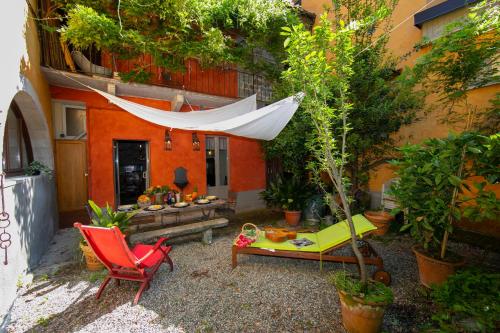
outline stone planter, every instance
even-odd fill
[[[412,249],[416,257],[418,267],[419,271],[420,282],[429,289],[433,284],[439,285],[445,282],[450,275],[454,274],[454,272],[465,264],[464,258],[460,258],[457,262],[449,262],[436,259],[425,254],[420,246],[416,245],[412,247]]]
[[[287,211],[286,209],[285,214],[285,219],[288,225],[292,226],[296,226],[299,224],[301,216],[301,211]]]
[[[104,269],[104,266],[97,257],[90,246],[80,243],[80,247],[84,255],[88,271],[98,271]]]
[[[386,307],[389,304],[383,303],[372,303],[364,301],[365,300],[346,294],[343,290],[338,290],[341,304],[342,322],[347,332],[352,333],[375,333],[380,332]]]
[[[385,235],[389,229],[390,225],[390,223],[395,219],[392,215],[387,212],[383,211],[367,211],[363,214],[369,221],[377,227],[377,230],[373,231],[375,235]]]

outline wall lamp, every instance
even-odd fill
[[[199,151],[200,149],[200,141],[198,137],[196,132],[192,134],[192,140],[193,150],[195,151]]]
[[[172,149],[172,142],[171,133],[170,135],[171,130],[167,129],[165,131],[165,150],[167,151],[171,151]]]

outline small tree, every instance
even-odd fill
[[[414,90],[414,82],[404,72],[402,76],[398,64],[398,59],[391,55],[387,45],[390,36],[391,22],[391,17],[398,0],[373,0],[367,1],[333,0],[333,22],[346,21],[365,21],[366,23],[353,32],[353,59],[352,68],[353,74],[349,79],[351,111],[348,118],[352,128],[347,138],[347,143],[349,155],[347,166],[352,184],[351,192],[353,196],[358,190],[365,188],[369,178],[369,171],[392,158],[395,154],[394,143],[395,135],[403,125],[407,125],[416,120],[416,111],[423,106],[423,94]],[[376,15],[383,12],[382,17]]]
[[[347,146],[347,136],[351,128],[348,121],[348,115],[352,108],[350,101],[349,80],[352,74],[353,51],[352,40],[354,29],[366,22],[353,22],[350,26],[340,21],[338,28],[334,30],[326,14],[322,14],[319,25],[315,27],[312,33],[304,29],[303,25],[298,25],[291,28],[283,28],[283,33],[286,37],[285,45],[288,56],[286,62],[288,68],[283,74],[284,80],[295,90],[304,92],[304,96],[301,104],[303,109],[310,117],[313,127],[313,134],[309,139],[307,145],[314,159],[309,162],[308,166],[315,173],[318,184],[323,185],[319,180],[321,173],[326,173],[334,188],[334,192],[327,192],[324,186],[327,202],[332,212],[343,213],[350,228],[352,247],[359,264],[361,281],[365,286],[367,282],[367,274],[363,256],[357,245],[357,238],[352,218],[348,193],[350,184],[345,172],[345,168],[348,161]],[[340,127],[333,127],[336,123],[340,123]]]
[[[352,128],[347,137],[347,150],[349,154],[346,167],[352,183],[349,194],[354,195],[360,190],[364,189],[368,181],[370,170],[394,157],[394,134],[404,125],[411,124],[416,118],[416,112],[423,104],[423,93],[413,91],[414,82],[405,75],[400,75],[396,60],[390,53],[387,46],[389,35],[391,16],[398,1],[376,0],[365,1],[333,0],[329,12],[332,17],[331,22],[336,25],[340,22],[355,21],[367,21],[352,32],[353,62],[351,67],[352,75],[348,78],[350,102],[352,106],[348,117]],[[289,124],[276,139],[264,144],[266,155],[269,159],[277,158],[281,160],[284,171],[296,174],[303,173],[310,156],[310,152],[306,145],[313,131],[313,126],[309,114],[300,108]],[[284,90],[283,95],[289,95],[289,83],[285,81],[277,90]],[[340,128],[342,119],[334,119],[333,127]],[[383,17],[374,16],[381,12],[385,12]]]

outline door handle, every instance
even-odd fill
[[[86,171],[84,174],[85,177],[88,177],[88,173]]]
[[[143,179],[147,179],[147,173],[145,170],[142,175]]]

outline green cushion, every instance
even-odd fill
[[[351,236],[347,220],[344,220],[326,228],[316,233],[317,237],[319,243],[320,251],[324,251],[332,247],[351,239]],[[359,214],[352,217],[356,233],[358,236],[362,236],[365,233],[377,229],[373,224],[362,215]]]
[[[298,233],[297,236],[298,239],[302,238],[306,238],[315,243],[309,246],[305,246],[299,249],[294,245],[288,241],[283,242],[279,243],[277,242],[273,242],[265,238],[264,232],[262,232],[257,241],[249,246],[258,248],[279,250],[296,251],[315,252],[319,252],[320,250],[318,245],[318,241],[315,233]]]
[[[299,248],[287,241],[280,243],[273,242],[265,238],[264,234],[259,235],[258,240],[250,245],[252,247],[267,249],[310,252],[322,252],[330,248],[340,244],[350,239],[351,238],[349,228],[347,221],[341,221],[316,233],[297,233],[297,239],[306,238],[314,242],[314,244],[300,248]],[[377,229],[374,225],[367,220],[364,216],[359,214],[352,217],[357,235],[360,236],[365,233]]]

